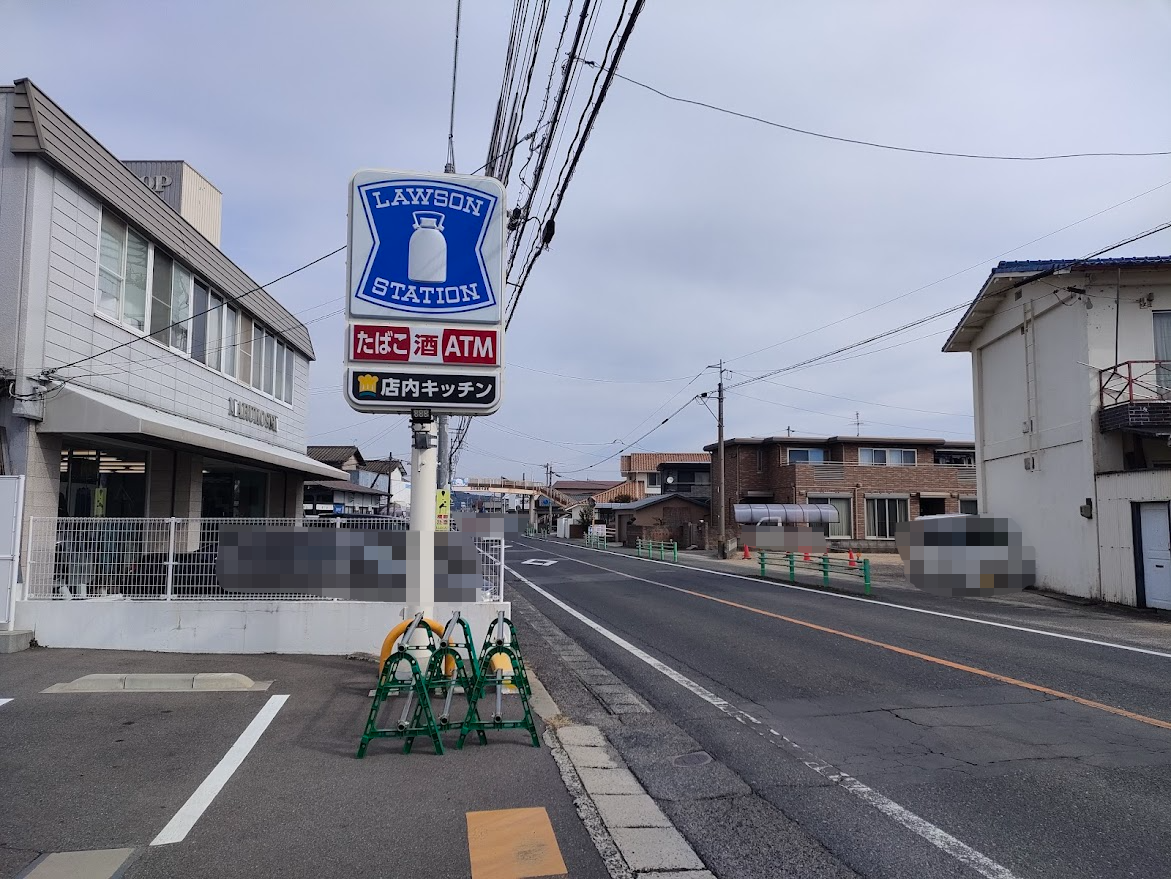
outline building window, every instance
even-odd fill
[[[849,498],[826,497],[810,496],[807,502],[811,504],[825,504],[833,506],[838,512],[838,523],[828,523],[826,536],[832,538],[852,538],[852,504]]]
[[[151,338],[243,383],[279,401],[292,404],[296,355],[290,346],[241,311],[225,304],[230,300],[107,211],[103,213],[100,226],[96,312],[137,331],[149,333]]]
[[[228,307],[224,309],[225,315],[221,356],[222,371],[229,376],[236,376],[236,352],[238,348],[238,313],[234,308]]]
[[[898,523],[908,521],[908,498],[866,498],[866,537],[871,538],[887,539],[896,537],[896,527]]]
[[[152,270],[152,289],[149,326],[152,339],[186,354],[190,352],[191,311],[193,275],[167,255],[155,248]]]
[[[880,465],[895,466],[914,465],[916,461],[916,454],[914,449],[893,449],[871,448],[859,448],[859,463],[870,465]]]
[[[100,312],[138,331],[145,330],[147,290],[150,251],[148,241],[109,214],[104,213],[102,217],[99,252],[98,295],[97,307]]]
[[[647,476],[647,483],[646,483],[648,487],[659,487],[659,475],[656,471],[655,473],[648,473]]]
[[[974,498],[960,498],[960,513],[966,515],[978,515],[978,500]]]
[[[756,469],[758,473],[763,472],[765,464],[765,449],[759,446],[756,450]]]
[[[246,384],[251,384],[253,339],[253,326],[251,318],[245,314],[239,314],[239,328],[237,340],[238,359],[239,359],[237,376],[238,380]]]
[[[787,459],[788,463],[822,463],[825,459],[823,449],[808,448],[804,449],[788,449],[788,454]]]
[[[293,402],[293,388],[295,359],[296,355],[292,348],[285,348],[285,368],[284,391],[283,401],[291,405]]]

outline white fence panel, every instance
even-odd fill
[[[11,631],[14,626],[16,595],[20,558],[23,512],[24,476],[1,476],[0,481],[0,628]]]
[[[108,598],[115,597],[139,600],[322,600],[320,595],[284,593],[228,594],[219,586],[216,569],[221,526],[247,526],[395,530],[407,530],[407,521],[387,518],[289,519],[180,519],[37,518],[31,519],[26,597],[31,600]],[[475,541],[483,584],[477,596],[477,601],[503,601],[503,539],[478,537]]]

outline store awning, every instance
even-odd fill
[[[100,435],[141,435],[202,450],[213,456],[217,453],[321,478],[348,479],[347,473],[299,453],[83,387],[74,384],[65,386],[46,402],[44,419],[39,428],[42,433]]]

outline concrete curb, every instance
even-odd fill
[[[535,695],[542,694],[533,707],[546,723],[544,736],[580,817],[613,879],[715,879],[692,848],[644,789],[599,729],[591,725],[565,724],[566,719],[534,674],[529,672]]]
[[[121,692],[243,692],[266,691],[274,681],[255,681],[244,675],[235,673],[159,674],[90,674],[67,683],[59,683],[45,689],[40,693],[98,693]]]

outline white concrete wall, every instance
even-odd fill
[[[974,362],[981,512],[1013,519],[1021,529],[1025,543],[1037,551],[1038,584],[1043,588],[1086,597],[1096,597],[1101,593],[1096,522],[1081,517],[1079,507],[1095,495],[1092,432],[1096,431],[1091,404],[1097,385],[1097,374],[1077,362],[1086,362],[1086,308],[1080,300],[1063,306],[1050,288],[1035,284],[1023,291],[1021,301],[1010,294],[976,341]],[[1031,442],[1025,427],[1028,411],[1025,335],[1021,331],[1024,299],[1033,300],[1036,383],[1033,452],[1035,470],[1024,469]]]
[[[1135,538],[1131,508],[1132,502],[1157,501],[1165,502],[1171,500],[1171,471],[1137,471],[1126,473],[1103,474],[1097,477],[1098,506],[1096,512],[1100,540],[1102,599],[1133,606],[1137,604],[1136,575],[1134,553]]]
[[[46,647],[233,654],[281,653],[285,654],[344,655],[357,651],[378,653],[388,632],[409,613],[405,604],[385,602],[315,601],[176,601],[78,600],[70,601],[17,601],[16,628],[33,630],[37,643]],[[457,609],[469,622],[478,647],[490,623],[500,610],[511,615],[511,602],[494,603],[436,603],[433,618],[442,623]]]
[[[301,354],[295,357],[293,406],[280,402],[147,338],[88,362],[82,368],[63,370],[64,377],[79,375],[76,383],[284,448],[303,452],[305,448],[305,416],[308,400],[308,362]],[[44,326],[27,326],[27,333],[43,333],[45,345],[44,367],[60,366],[138,337],[133,332],[96,315],[97,252],[100,228],[100,205],[70,178],[40,161],[30,160],[38,178],[51,178],[48,185],[37,185],[36,192],[51,200],[51,221],[42,227],[34,207],[29,210],[26,233],[49,242],[48,283],[45,291],[30,290],[30,295],[47,296],[48,312]],[[229,397],[249,403],[278,417],[277,433],[228,414]]]

